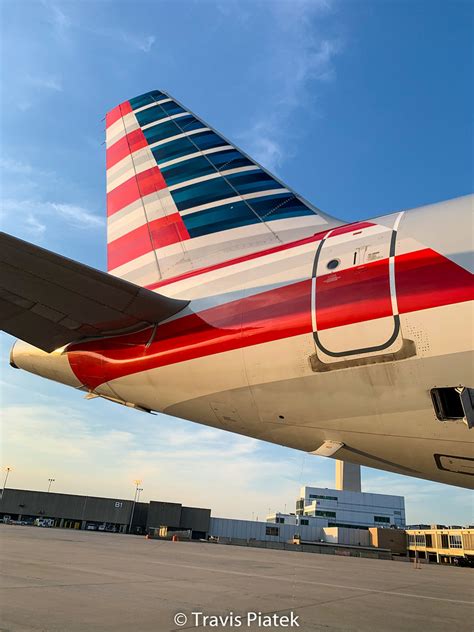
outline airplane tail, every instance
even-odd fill
[[[108,272],[142,286],[149,287],[164,279],[307,236],[341,223],[312,206],[165,92],[155,90],[123,102],[106,114],[107,219]]]

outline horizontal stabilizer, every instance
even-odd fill
[[[188,301],[172,299],[135,285],[127,281],[89,267],[4,233],[0,233],[0,328],[8,333],[48,352],[58,348],[68,343],[86,338],[120,334],[141,329],[160,322],[180,311],[187,305]]]

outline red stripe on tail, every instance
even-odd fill
[[[124,208],[139,199],[159,190],[166,188],[166,183],[158,167],[154,167],[150,169],[140,173],[121,184],[107,194],[107,215],[109,216]]]
[[[188,239],[190,236],[178,212],[175,214],[152,221],[131,231],[127,234],[109,243],[107,251],[108,255],[108,270],[112,270],[117,267],[123,264],[133,260],[155,249],[159,248]]]
[[[133,111],[129,101],[125,101],[117,106],[111,110],[106,114],[106,129],[112,125],[122,117],[129,113]]]
[[[137,129],[123,137],[106,150],[106,168],[109,169],[126,157],[130,155],[139,149],[140,149],[149,145],[141,129]]]

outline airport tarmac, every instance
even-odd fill
[[[201,629],[290,629],[326,631],[463,631],[471,630],[474,619],[474,574],[472,569],[427,565],[416,571],[409,562],[375,560],[210,544],[148,540],[142,537],[93,532],[0,525],[1,570],[0,599],[1,611],[0,632],[73,632],[80,631],[109,632],[155,632],[196,629],[195,622],[202,624],[202,616],[190,614],[198,611],[206,615],[234,615],[234,627],[213,627],[201,625]],[[293,611],[300,627],[257,627],[258,620],[247,622],[246,612],[286,615]],[[187,623],[180,627],[173,621],[177,612],[186,615]]]

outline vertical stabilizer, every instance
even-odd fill
[[[107,177],[108,271],[140,285],[147,286],[169,277],[310,235],[340,222],[323,214],[300,197],[166,93],[155,90],[120,104],[106,115]]]

